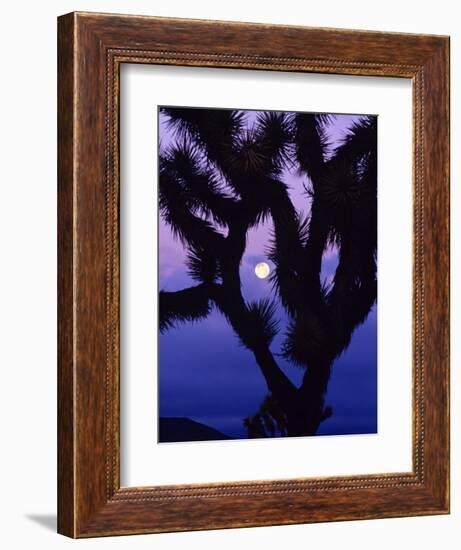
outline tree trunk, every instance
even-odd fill
[[[296,397],[290,411],[287,411],[287,431],[289,436],[308,436],[315,435],[321,423],[331,415],[331,409],[325,406],[325,396],[327,389],[331,371],[331,363],[325,361],[309,367],[304,375],[302,383],[296,393]]]

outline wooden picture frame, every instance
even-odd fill
[[[90,537],[129,534],[437,514],[449,513],[449,37],[190,20],[84,13],[72,13],[58,18],[58,60],[59,82],[58,105],[58,295],[58,532],[71,537]],[[414,130],[413,171],[414,176],[413,345],[413,471],[393,474],[191,485],[120,488],[119,399],[119,71],[121,63],[135,63],[254,69],[411,78],[413,83]]]

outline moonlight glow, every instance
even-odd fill
[[[267,278],[270,272],[270,268],[268,264],[265,262],[259,262],[255,267],[255,273],[258,278],[263,279]]]

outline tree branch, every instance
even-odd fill
[[[164,332],[169,329],[175,327],[179,322],[195,321],[206,318],[210,312],[210,292],[209,285],[201,284],[194,287],[173,292],[159,291],[159,319],[160,331]]]

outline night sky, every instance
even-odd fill
[[[246,438],[247,434],[243,424],[243,419],[256,413],[267,392],[265,381],[250,351],[239,344],[237,337],[223,315],[215,307],[206,319],[196,322],[182,323],[159,336],[159,417],[187,417],[216,429],[233,438]],[[377,318],[375,305],[364,324],[356,328],[349,346],[334,363],[325,403],[333,408],[333,415],[321,424],[316,435],[338,435],[377,432]],[[197,284],[188,276],[185,264],[186,252],[181,243],[173,237],[170,228],[159,218],[159,289],[167,291],[176,291]],[[254,272],[255,264],[264,261],[272,267],[265,253],[271,227],[270,221],[250,231],[240,270],[243,296],[250,301],[274,295],[269,280],[257,278]],[[280,321],[280,330],[270,347],[279,365],[296,386],[300,384],[304,370],[278,356],[287,323],[287,317],[282,307],[278,305],[277,314]],[[291,199],[297,210],[308,214],[310,205],[303,186],[307,176],[299,177],[294,170],[285,172],[283,180],[288,184]],[[336,115],[327,129],[332,149],[339,142],[353,121],[359,119],[358,115]],[[331,281],[337,262],[337,253],[333,248],[324,252],[322,267],[322,279]],[[161,149],[171,143],[174,139],[159,111],[159,135]],[[248,125],[254,120],[256,112],[247,111]]]

